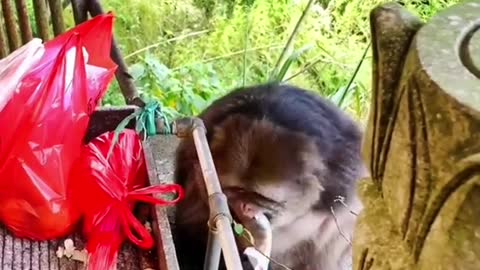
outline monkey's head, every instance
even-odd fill
[[[273,229],[292,222],[298,217],[310,211],[318,201],[322,190],[321,184],[324,167],[316,145],[312,139],[303,134],[285,129],[265,119],[253,119],[237,114],[232,114],[219,125],[210,130],[210,147],[221,185],[228,199],[234,218],[241,220],[253,216],[257,213],[263,213],[270,221]],[[179,149],[179,157],[177,167],[177,178],[185,187],[186,199],[181,207],[185,209],[184,219],[191,219],[196,215],[208,215],[193,198],[200,197],[204,207],[207,207],[207,194],[200,167],[193,148],[193,141],[184,142]]]
[[[223,189],[228,198],[234,214],[239,218],[243,216],[252,216],[261,211],[270,221],[273,228],[291,223],[299,216],[311,210],[312,206],[318,201],[322,189],[320,177],[324,169],[315,143],[305,135],[285,129],[265,119],[254,120],[238,115],[233,115],[216,128],[211,141],[211,147],[220,181]]]

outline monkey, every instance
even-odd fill
[[[368,174],[362,159],[361,150],[363,132],[353,119],[330,101],[309,90],[287,84],[267,83],[235,89],[210,104],[198,117],[204,122],[207,139],[222,189],[227,198],[233,217],[243,219],[259,214],[265,215],[272,227],[271,258],[294,270],[342,270],[351,268],[351,242],[357,213],[361,211],[362,205],[356,193],[357,182]],[[181,269],[201,269],[204,261],[208,232],[207,222],[209,217],[208,197],[192,137],[187,137],[180,142],[176,150],[174,180],[184,188],[186,198],[177,205],[174,224],[174,239],[179,259],[189,261],[193,268],[181,264]],[[270,269],[285,269],[271,262]],[[242,255],[243,269],[250,269]]]

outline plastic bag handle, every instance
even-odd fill
[[[150,186],[143,188],[138,189],[131,191],[127,194],[127,200],[131,202],[135,202],[139,201],[151,204],[166,206],[174,205],[178,202],[183,199],[184,195],[184,190],[180,185],[176,184],[172,184],[168,185],[160,185]],[[165,194],[168,193],[177,193],[177,198],[170,200],[165,200],[153,197],[152,195],[157,194]]]
[[[127,202],[136,202],[140,201],[154,205],[174,205],[184,197],[184,192],[182,186],[175,184],[169,185],[156,185],[130,191],[127,195]],[[152,236],[146,229],[128,209],[125,203],[121,205],[126,209],[122,209],[123,214],[122,219],[124,233],[129,238],[131,242],[143,249],[150,249],[154,245]],[[155,198],[151,195],[158,194],[172,193],[173,192],[177,193],[177,198],[171,201]],[[137,233],[138,237],[133,234],[132,229]]]
[[[123,229],[125,234],[128,238],[133,243],[143,249],[149,249],[153,247],[153,239],[149,232],[137,219],[127,207],[123,213],[124,213],[122,217]],[[139,237],[137,237],[133,234],[132,229],[136,232]]]

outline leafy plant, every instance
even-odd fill
[[[306,6],[298,20],[286,43],[284,48],[277,61],[271,76],[271,81],[281,81],[290,67],[293,61],[296,60],[302,51],[293,54],[285,60],[284,59],[290,50],[291,51],[294,44],[294,40],[300,30],[301,25],[307,15],[307,14],[315,0],[309,0]]]
[[[171,114],[182,115],[196,114],[213,100],[238,86],[260,83],[270,80],[288,82],[316,92],[338,104],[357,119],[365,119],[370,103],[371,74],[370,49],[365,49],[370,42],[369,14],[372,8],[388,0],[328,0],[324,1],[300,0],[224,0],[220,1],[186,0],[149,1],[135,0],[126,1],[116,0],[105,0],[101,1],[106,11],[113,10],[117,17],[115,32],[123,53],[128,56],[127,60],[142,95],[158,100]],[[413,0],[401,2],[410,10],[427,19],[438,11],[460,1],[458,0]],[[118,105],[124,102],[118,90],[118,85],[114,83],[104,100],[104,105]],[[205,9],[210,9],[210,14],[206,17]]]
[[[137,82],[138,88],[141,94],[149,97],[153,96],[159,100],[165,111],[171,115],[181,116],[198,114],[202,110],[214,99],[223,93],[218,75],[210,63],[196,64],[173,70],[169,68],[151,54],[147,54],[142,61],[131,66],[131,74]]]

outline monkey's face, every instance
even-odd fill
[[[266,120],[254,120],[239,116],[233,115],[222,123],[222,125],[215,128],[210,145],[215,164],[223,190],[228,198],[234,217],[240,220],[251,217],[258,213],[262,213],[269,219],[274,230],[289,224],[299,217],[311,211],[313,205],[318,202],[322,188],[320,179],[324,168],[316,146],[312,140],[305,135],[293,132],[274,125]]]

